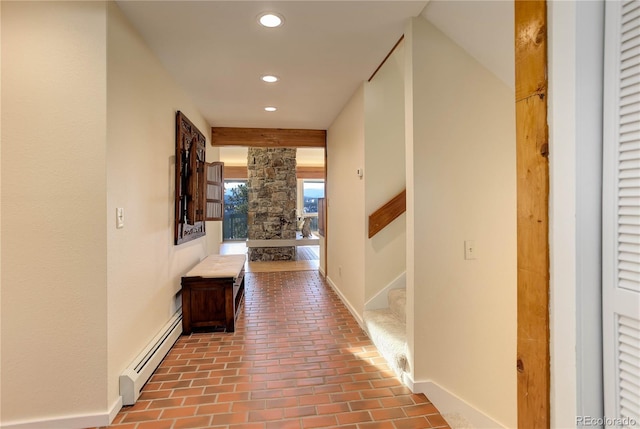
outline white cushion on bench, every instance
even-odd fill
[[[209,255],[199,263],[184,276],[187,277],[221,278],[237,277],[244,265],[246,259],[246,255]]]

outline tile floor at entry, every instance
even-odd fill
[[[247,273],[245,283],[246,290],[244,307],[239,315],[235,333],[199,333],[181,337],[144,388],[139,400],[133,407],[124,407],[110,427],[122,429],[233,428],[241,429],[293,429],[320,428],[385,429],[448,428],[447,423],[424,395],[412,393],[399,382],[342,302],[317,271]]]

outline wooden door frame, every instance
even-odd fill
[[[517,190],[517,250],[518,254],[517,273],[517,396],[518,428],[550,428],[550,372],[549,291],[549,181],[547,107],[548,92],[547,71],[547,5],[545,0],[515,0],[515,16],[516,136]]]

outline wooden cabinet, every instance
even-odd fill
[[[189,334],[195,330],[214,330],[218,329],[230,332],[235,332],[235,323],[244,295],[244,255],[212,255],[204,260],[182,278],[182,286],[183,334]],[[237,257],[229,259],[224,256],[230,256]],[[242,258],[240,263],[238,256]]]

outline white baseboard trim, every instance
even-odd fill
[[[415,393],[424,393],[431,402],[435,405],[438,410],[446,419],[448,415],[457,415],[463,417],[473,428],[482,429],[489,429],[506,428],[504,426],[483,413],[452,393],[433,382],[414,382],[411,378],[407,376],[405,382],[406,386]],[[454,425],[451,429],[456,429]]]
[[[326,279],[327,282],[335,292],[343,303],[345,305],[362,329],[366,331],[364,327],[365,326],[362,318],[353,307],[350,303],[341,292],[339,289],[331,279],[331,278],[327,276]]]
[[[406,288],[406,271],[398,276],[393,280],[373,297],[366,302],[364,309],[367,310],[372,310],[381,309],[389,307],[388,294],[389,290],[394,289],[401,289]]]
[[[4,429],[80,429],[109,426],[111,424],[122,407],[122,397],[119,396],[117,400],[113,403],[108,412],[92,414],[76,415],[60,417],[60,416],[46,419],[10,422],[3,422],[0,426]]]
[[[320,274],[323,278],[326,278],[327,277],[326,273],[322,267],[323,266],[319,266],[318,270]]]
[[[109,424],[111,424],[123,406],[123,400],[122,396],[118,396],[118,398],[114,402],[110,408],[108,417],[109,419]]]

